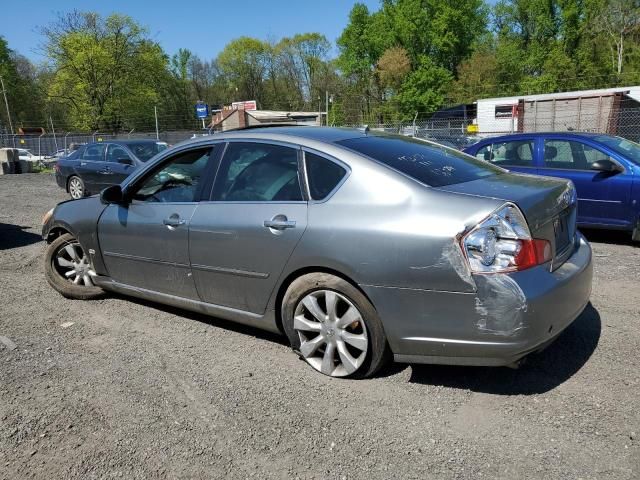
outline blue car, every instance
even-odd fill
[[[600,134],[559,132],[555,133],[532,133],[507,135],[485,139],[465,149],[466,153],[513,171],[569,179],[575,184],[578,198],[577,223],[584,227],[631,231],[634,241],[640,241],[640,145],[623,138]]]
[[[151,158],[168,147],[167,143],[154,140],[112,140],[105,142],[96,142],[83,145],[69,155],[58,160],[54,167],[56,181],[59,186],[67,191],[73,199],[78,199],[91,194],[97,193],[110,185],[119,184],[138,168]]]

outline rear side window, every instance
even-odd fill
[[[322,200],[330,194],[346,174],[346,170],[339,165],[323,157],[305,151],[305,158],[310,195],[313,200]]]
[[[427,185],[435,187],[467,182],[494,175],[504,173],[502,169],[458,151],[422,141],[414,138],[386,135],[369,135],[369,136],[343,140],[337,143],[357,152],[363,154]]]
[[[534,140],[518,140],[495,143],[491,145],[491,149],[488,160],[498,165],[528,167],[533,166],[533,158]]]

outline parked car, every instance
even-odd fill
[[[48,157],[43,155],[37,155],[33,154],[30,150],[21,148],[17,148],[19,157],[20,160],[33,161],[31,162],[41,161],[46,159],[50,157]]]
[[[75,199],[81,198],[92,193],[96,193],[110,185],[119,184],[132,173],[150,159],[167,148],[167,143],[152,140],[119,140],[106,142],[98,142],[82,145],[67,156],[59,159],[54,168],[56,181],[59,186],[64,189]]]
[[[185,308],[287,335],[294,350],[316,370],[335,377],[374,375],[391,352],[397,361],[470,365],[511,365],[548,344],[580,314],[590,299],[592,271],[590,246],[575,228],[575,193],[570,181],[515,174],[457,151],[415,139],[381,133],[318,127],[279,128],[221,133],[188,141],[162,153],[122,182],[102,190],[101,195],[61,203],[43,218],[43,236],[48,244],[44,269],[48,283],[65,297],[87,299],[111,291]]]
[[[586,227],[625,230],[631,232],[633,240],[640,241],[640,145],[622,138],[601,134],[555,132],[557,133],[544,133],[516,134],[485,139],[466,149],[467,153],[513,171],[563,178],[573,182],[577,191],[578,201],[578,225]]]

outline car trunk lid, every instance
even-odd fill
[[[552,265],[553,269],[559,267],[571,254],[575,240],[576,224],[576,210],[575,193],[570,181],[555,178],[509,173],[505,173],[468,182],[439,187],[438,190],[487,198],[492,198],[515,203],[522,211],[529,225],[529,229],[534,238],[544,239],[550,241],[554,253]]]

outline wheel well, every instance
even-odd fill
[[[330,268],[317,266],[309,266],[297,270],[289,274],[283,281],[280,286],[276,296],[275,313],[276,324],[279,330],[284,333],[284,330],[282,324],[281,307],[282,301],[286,292],[289,287],[297,278],[310,273],[327,273],[343,279],[351,284],[363,294],[372,305],[374,304],[369,297],[356,282],[341,272]]]
[[[46,240],[48,244],[49,243],[53,242],[54,240],[60,236],[71,232],[61,227],[54,227],[48,232]]]

